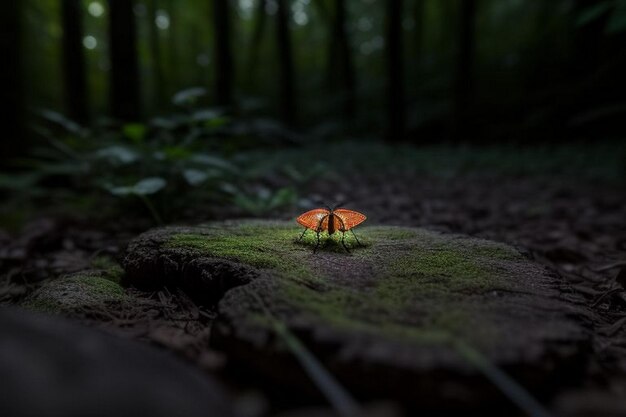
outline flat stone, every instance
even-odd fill
[[[35,314],[22,309],[0,309],[0,379],[2,386],[0,393],[0,415],[18,417],[89,416],[97,417],[122,416],[144,416],[163,417],[180,416],[217,417],[234,415],[227,396],[221,386],[209,376],[201,373],[168,353],[146,345],[114,337],[108,334],[73,323],[60,317]]]
[[[212,332],[212,344],[227,353],[236,366],[294,389],[306,389],[306,380],[285,344],[274,330],[277,323],[284,325],[353,393],[364,398],[396,398],[420,408],[445,404],[451,408],[497,406],[507,403],[492,375],[503,370],[537,396],[546,399],[559,379],[576,377],[583,368],[589,336],[575,318],[578,309],[561,298],[562,288],[561,278],[504,244],[463,236],[443,234],[415,228],[365,227],[356,230],[363,247],[346,233],[347,252],[334,235],[323,248],[314,253],[315,238],[312,232],[298,243],[299,228],[291,222],[233,221],[193,227],[172,227],[153,230],[138,237],[129,246],[125,264],[127,283],[143,288],[180,287],[201,303],[217,303],[219,314]]]

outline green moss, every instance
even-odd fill
[[[120,264],[115,261],[115,260],[108,256],[99,256],[94,258],[91,262],[91,266],[94,270],[98,270],[102,277],[116,283],[120,283],[124,273],[124,271]]]
[[[524,260],[518,252],[508,246],[486,241],[470,240],[423,230],[394,227],[367,227],[356,229],[363,246],[359,248],[352,234],[346,236],[346,244],[354,249],[348,254],[340,244],[341,234],[330,236],[322,235],[322,240],[329,243],[321,250],[322,256],[314,255],[312,250],[316,243],[316,235],[308,231],[300,242],[297,226],[285,223],[244,222],[225,225],[203,227],[199,233],[174,234],[166,244],[167,247],[199,251],[204,255],[235,260],[257,268],[272,270],[277,282],[278,299],[287,300],[303,318],[326,323],[332,327],[375,334],[383,332],[391,337],[419,341],[438,341],[447,340],[442,334],[461,336],[484,342],[494,338],[489,325],[469,325],[475,319],[466,315],[467,297],[496,288],[506,288],[508,284],[498,269],[502,262],[514,262]],[[364,267],[366,275],[373,275],[371,284],[355,285],[340,278],[353,267]],[[302,285],[303,281],[314,281],[317,285]],[[335,259],[328,259],[329,253],[334,254]]]
[[[27,298],[21,305],[26,308],[37,311],[49,313],[69,313],[86,308],[109,303],[125,302],[128,298],[123,288],[116,283],[102,277],[96,273],[81,273],[73,276],[60,278],[46,283]]]
[[[252,223],[246,223],[242,225],[218,229],[208,228],[201,234],[176,234],[166,243],[166,247],[190,249],[198,251],[206,255],[238,261],[257,268],[266,269],[271,269],[278,272],[283,276],[298,281],[319,281],[320,277],[309,265],[308,258],[311,254],[312,235],[307,236],[299,243],[295,245],[298,234],[297,228],[280,225],[272,225]]]
[[[420,235],[419,231],[412,229],[390,226],[382,227],[379,226],[375,227],[366,227],[356,230],[360,241],[366,240],[366,242],[378,240],[382,239],[391,241],[413,239],[419,237]],[[360,239],[362,235],[363,239]]]

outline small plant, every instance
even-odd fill
[[[105,119],[90,128],[82,126],[59,113],[48,110],[37,112],[38,122],[34,132],[45,142],[35,149],[30,158],[14,162],[24,173],[0,176],[0,191],[19,199],[31,198],[39,206],[61,194],[70,197],[63,200],[67,203],[79,201],[83,208],[101,211],[101,207],[112,207],[112,211],[132,214],[138,208],[132,201],[140,201],[157,224],[182,216],[184,211],[192,207],[233,205],[245,214],[260,216],[282,206],[293,204],[298,198],[292,186],[280,186],[276,189],[254,184],[261,179],[251,173],[250,163],[246,163],[246,171],[240,168],[241,162],[234,162],[241,151],[234,146],[253,143],[255,135],[259,137],[268,132],[269,122],[255,134],[253,129],[243,129],[249,122],[228,117],[220,109],[206,108],[198,106],[207,92],[201,88],[192,88],[178,93],[173,97],[173,103],[181,110],[165,116],[161,116],[144,123],[130,123],[119,125]],[[297,184],[296,178],[288,179],[290,183]],[[279,129],[279,125],[272,123],[272,129]],[[246,140],[236,139],[242,136],[249,136]],[[303,175],[292,170],[293,176]]]

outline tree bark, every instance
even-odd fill
[[[353,58],[346,26],[347,25],[346,0],[334,0],[335,12],[333,27],[333,34],[332,45],[336,44],[336,48],[331,45],[331,53],[338,54],[338,57],[333,57],[330,67],[334,74],[336,70],[340,78],[340,87],[343,92],[343,114],[346,121],[353,120],[356,110],[356,78],[354,69]],[[333,62],[337,62],[339,68],[334,68]]]
[[[288,125],[293,125],[296,121],[297,114],[294,83],[294,71],[291,42],[290,27],[290,0],[277,0],[277,15],[276,13],[277,24],[276,31],[280,81],[280,108],[283,120]]]
[[[109,0],[110,24],[109,30],[110,44],[111,73],[110,88],[111,94],[110,103],[112,116],[122,121],[136,121],[140,116],[140,100],[139,87],[140,81],[137,48],[136,25],[132,0]]]
[[[219,106],[229,106],[232,104],[233,74],[234,69],[231,44],[231,36],[229,2],[228,0],[213,0],[214,9],[213,10],[215,47],[214,45],[216,74],[215,81],[215,90],[216,104]]]
[[[454,93],[455,100],[454,105],[453,136],[456,138],[471,136],[468,116],[468,111],[471,105],[473,97],[473,70],[475,47],[475,36],[476,0],[461,0],[461,5],[459,27],[457,45],[458,45]]]
[[[0,54],[4,61],[0,68],[0,79],[3,84],[0,95],[0,108],[3,132],[3,137],[0,141],[0,164],[15,156],[23,154],[27,143],[23,126],[23,93],[21,56],[22,38],[21,9],[22,1],[11,1],[2,5],[3,11],[0,15]]]
[[[83,28],[81,6],[81,0],[62,0],[61,9],[63,32],[62,44],[63,48],[63,71],[65,87],[65,92],[66,112],[70,118],[80,123],[86,123],[89,117],[87,93],[87,80],[86,73],[85,52],[83,44]]]
[[[387,118],[386,141],[393,142],[403,141],[405,134],[404,69],[402,41],[402,24],[401,20],[402,10],[402,0],[385,1],[387,7],[386,16],[386,58],[388,83],[387,88]]]

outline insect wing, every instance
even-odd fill
[[[352,210],[344,209],[334,209],[334,214],[341,219],[342,227],[344,228],[343,232],[349,230],[365,221],[367,217],[361,213]],[[341,228],[338,224],[336,229],[341,230]]]
[[[314,209],[304,213],[297,218],[296,221],[303,226],[310,229],[317,231],[321,225],[321,230],[326,230],[328,226],[328,216],[330,212],[326,209],[318,208],[320,209]]]

